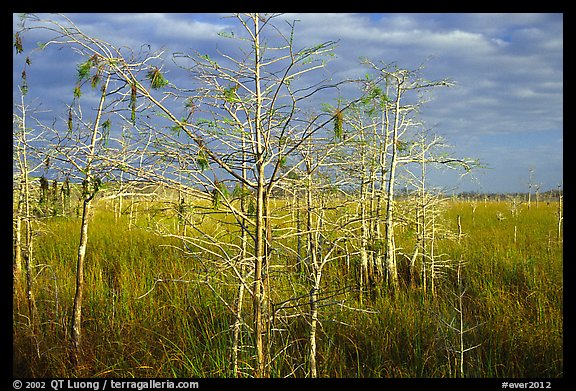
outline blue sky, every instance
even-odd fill
[[[455,173],[445,173],[434,178],[436,185],[460,191],[503,192],[527,191],[531,169],[535,181],[544,190],[555,189],[563,179],[563,14],[416,14],[319,14],[283,14],[276,22],[299,20],[295,33],[296,45],[301,47],[331,40],[338,42],[334,57],[326,67],[335,80],[362,75],[367,71],[359,63],[360,56],[414,70],[424,63],[423,76],[433,80],[447,78],[457,82],[455,87],[434,90],[431,101],[424,106],[421,116],[427,126],[444,137],[453,148],[454,155],[478,158],[488,168],[477,171],[473,176],[461,178]],[[234,19],[221,14],[84,14],[65,14],[85,33],[110,42],[117,47],[125,45],[136,50],[143,44],[149,44],[154,49],[164,49],[166,53],[199,51],[217,58],[216,49],[223,51],[232,50],[233,40],[218,37],[219,32],[239,31]],[[70,103],[79,58],[56,48],[34,54],[33,64],[28,73],[29,92],[28,100],[40,103],[42,108],[62,112],[62,105]],[[170,66],[170,58],[166,65],[168,80],[182,87],[186,86],[188,76],[182,71]],[[17,85],[25,56],[13,56],[14,102],[18,102]],[[13,32],[18,30],[18,14],[13,16]],[[42,36],[31,36],[30,40],[42,40]]]

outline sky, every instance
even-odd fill
[[[530,14],[449,13],[445,14],[423,13],[335,13],[331,14],[293,13],[277,17],[276,24],[285,26],[284,22],[297,20],[295,32],[295,47],[302,47],[336,40],[335,56],[327,65],[327,70],[334,80],[362,76],[368,70],[360,65],[360,57],[367,57],[375,62],[394,63],[405,69],[423,68],[420,74],[428,80],[450,79],[455,82],[454,87],[435,89],[422,110],[421,117],[427,127],[444,138],[456,156],[478,159],[483,167],[464,177],[452,170],[433,174],[432,184],[454,192],[471,191],[497,193],[527,192],[530,181],[542,191],[554,189],[563,184],[563,14],[542,13]],[[116,47],[125,46],[135,49],[147,44],[154,50],[162,49],[167,53],[179,52],[192,53],[196,51],[218,59],[218,52],[233,52],[234,40],[223,38],[218,33],[240,31],[236,20],[223,14],[145,13],[100,14],[99,13],[65,14],[86,34],[110,42]],[[78,57],[55,48],[34,54],[32,65],[27,73],[29,89],[28,101],[40,102],[43,110],[62,110],[62,106],[70,103],[71,92],[75,84]],[[19,103],[18,85],[25,56],[13,54],[14,105]],[[189,78],[181,69],[171,66],[170,60],[166,62],[167,79],[184,88]],[[19,15],[13,14],[13,32],[18,31]],[[29,38],[41,40],[41,35]]]

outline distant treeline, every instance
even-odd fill
[[[453,197],[463,200],[476,200],[481,201],[485,200],[490,201],[503,201],[512,198],[527,201],[530,197],[532,202],[540,201],[546,202],[558,200],[560,195],[563,195],[563,190],[556,189],[543,192],[532,192],[531,194],[527,192],[495,193],[483,193],[471,191],[454,194]]]
[[[466,201],[504,201],[508,199],[515,199],[528,202],[548,202],[558,200],[561,195],[563,196],[563,189],[559,188],[542,192],[513,192],[501,193],[489,192],[467,191],[449,194],[445,193],[446,196],[455,199]],[[37,181],[39,193],[39,203],[45,205],[51,200],[54,202],[67,203],[69,207],[71,187],[83,185],[81,182],[76,183],[67,177],[61,181],[54,179],[48,179],[43,176],[39,177],[31,178],[33,182]],[[158,190],[158,184],[140,180],[133,180],[121,183],[114,181],[102,181],[103,187],[111,191],[118,191],[123,187],[125,191],[129,188],[132,192],[141,192],[145,194]],[[399,190],[397,196],[399,199],[408,198],[417,194],[418,190],[404,188]],[[273,196],[281,198],[286,195],[281,186],[275,189]],[[353,197],[357,192],[353,189],[349,188],[347,189],[340,189],[339,194],[348,194]],[[15,176],[13,185],[15,190],[18,187],[17,178]],[[207,190],[193,189],[200,192]]]

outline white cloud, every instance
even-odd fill
[[[324,14],[284,14],[275,19],[276,26],[287,35],[289,26],[283,21],[299,20],[295,26],[295,45],[297,49],[329,41],[339,41],[335,58],[328,63],[328,68],[334,79],[361,76],[367,71],[357,60],[362,56],[385,63],[396,62],[399,66],[413,69],[425,62],[423,76],[430,79],[450,78],[457,82],[457,87],[433,91],[434,99],[423,108],[423,118],[440,132],[450,136],[448,140],[468,146],[472,139],[478,151],[488,158],[498,159],[504,151],[493,149],[484,136],[497,134],[501,137],[522,134],[553,134],[556,141],[563,128],[563,16],[558,14]],[[143,44],[151,44],[153,49],[165,48],[167,52],[180,51],[216,54],[216,48],[224,53],[237,52],[238,41],[217,37],[220,31],[234,31],[240,35],[241,29],[233,18],[222,18],[218,15],[208,14],[70,14],[70,18],[88,34],[110,41],[117,46],[126,45],[136,49]],[[52,81],[52,88],[64,79],[53,68],[38,61],[30,72]],[[187,83],[190,78],[182,71],[171,69],[170,78]],[[15,59],[14,78],[19,77],[20,67]],[[60,67],[56,55],[46,55],[43,59],[55,58],[56,69]],[[550,151],[559,146],[550,141]],[[52,89],[59,94],[68,89]],[[546,138],[539,141],[546,148]],[[75,65],[67,64],[73,73]],[[14,23],[19,20],[15,14]]]

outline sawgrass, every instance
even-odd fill
[[[16,294],[13,301],[13,373],[15,377],[67,377],[79,375],[93,377],[227,377],[233,376],[230,358],[234,317],[228,306],[235,306],[236,284],[231,276],[179,251],[180,242],[156,234],[144,207],[130,222],[127,213],[116,219],[111,208],[98,203],[90,223],[85,282],[86,289],[83,313],[83,366],[80,374],[72,372],[68,360],[68,333],[74,289],[76,255],[79,238],[79,218],[46,218],[43,231],[35,238],[35,294],[40,318],[38,328],[28,326],[25,299]],[[465,288],[463,305],[465,328],[477,327],[465,335],[465,347],[479,346],[465,353],[465,376],[479,377],[563,377],[563,247],[556,239],[556,204],[521,205],[517,215],[511,215],[508,202],[478,202],[474,214],[471,202],[450,201],[443,216],[445,225],[454,231],[460,215],[463,236],[460,241],[437,238],[436,248],[446,259],[463,260],[462,279]],[[346,306],[330,305],[320,308],[320,325],[318,333],[318,374],[323,377],[458,377],[458,334],[445,325],[457,319],[456,295],[461,291],[453,271],[438,281],[436,296],[423,293],[421,287],[404,287],[393,295],[385,291],[372,297],[352,291],[339,293],[336,299]],[[306,296],[291,313],[301,314],[276,323],[270,339],[271,377],[308,376],[308,333]],[[275,303],[307,293],[309,289],[305,277],[293,271],[293,262],[280,252],[274,259],[281,267],[271,273],[272,298]],[[244,304],[247,324],[243,329],[240,353],[240,373],[248,377],[255,359],[250,327],[251,305],[248,297]],[[349,271],[340,265],[329,265],[323,278],[326,291],[348,284],[354,278],[359,260],[352,256]],[[202,226],[225,240],[233,241],[237,232],[206,218]],[[411,232],[399,230],[397,242],[409,248],[415,237]],[[161,218],[166,227],[177,226],[168,212]],[[295,241],[292,237],[285,245],[295,247]],[[498,211],[507,218],[497,220]]]

